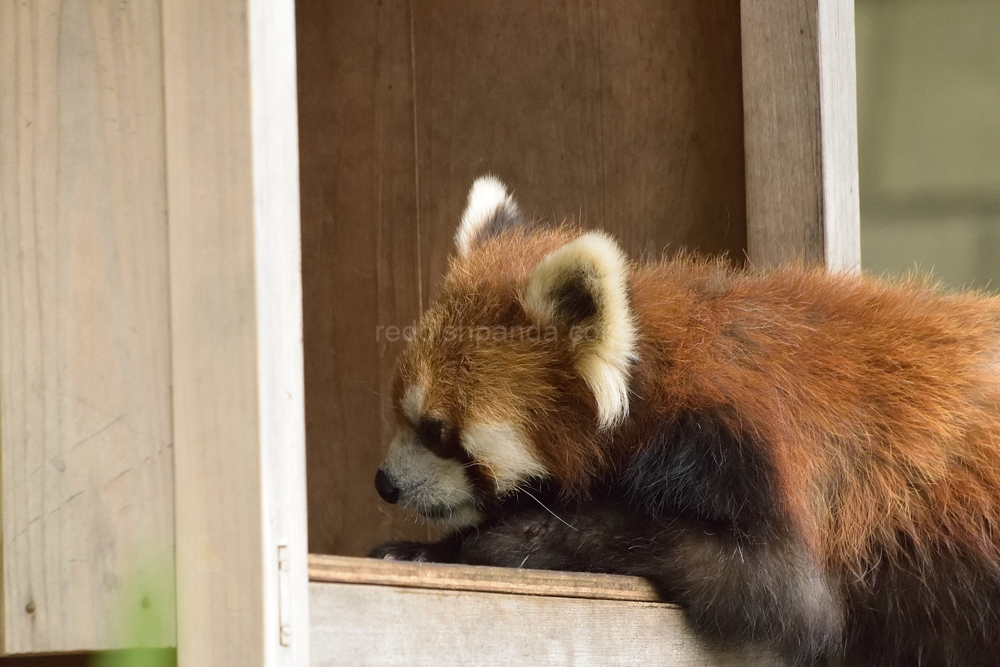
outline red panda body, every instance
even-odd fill
[[[382,496],[461,529],[438,546],[388,545],[378,555],[642,574],[656,581],[670,598],[686,607],[696,628],[720,641],[773,647],[798,665],[844,654],[849,664],[991,665],[1000,647],[1000,303],[985,296],[943,294],[915,281],[895,286],[863,276],[792,267],[767,272],[737,271],[724,263],[684,258],[656,263],[629,263],[606,236],[565,228],[542,230],[525,227],[502,187],[492,198],[472,195],[442,292],[400,360],[394,393],[401,429],[376,482]],[[557,522],[546,510],[505,501],[538,486],[555,490]]]

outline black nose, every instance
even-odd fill
[[[400,491],[383,468],[379,468],[375,476],[375,486],[378,493],[384,501],[391,504],[395,504],[399,499]]]

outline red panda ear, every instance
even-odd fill
[[[464,257],[487,240],[507,229],[522,223],[522,217],[517,205],[502,182],[494,176],[487,175],[476,179],[469,192],[467,205],[455,236],[455,241],[459,256]]]
[[[548,255],[533,272],[521,297],[522,304],[529,315],[542,324],[555,324],[577,347],[577,370],[594,392],[598,404],[599,420],[602,427],[611,427],[623,420],[629,408],[628,389],[631,362],[635,359],[636,331],[628,300],[628,262],[614,241],[602,233],[592,232],[583,235]]]

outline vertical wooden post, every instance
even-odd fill
[[[2,507],[2,654],[114,649],[139,641],[166,647],[174,644],[174,549],[169,308],[160,1],[140,0],[117,3],[39,0],[0,3],[0,451]],[[127,625],[144,628],[140,636],[125,631]]]
[[[172,323],[177,549],[178,660],[181,667],[305,667],[308,663],[308,603],[299,223],[294,6],[292,0],[172,0],[163,3],[167,169]]]
[[[854,270],[860,266],[860,248],[857,149],[854,18],[853,0],[741,0],[746,173],[748,253],[753,264],[765,265],[797,260],[820,264],[836,270]]]

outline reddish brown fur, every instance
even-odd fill
[[[778,481],[791,516],[826,563],[860,576],[873,552],[895,554],[902,534],[919,550],[959,545],[996,561],[998,554],[992,523],[1000,511],[1000,373],[996,361],[1000,345],[1000,301],[980,296],[940,294],[917,280],[894,286],[863,276],[794,268],[765,273],[736,274],[717,264],[684,261],[636,269],[633,275],[632,298],[643,335],[640,393],[664,415],[682,407],[699,409],[728,404],[737,407],[737,418],[766,444],[777,466]]]

